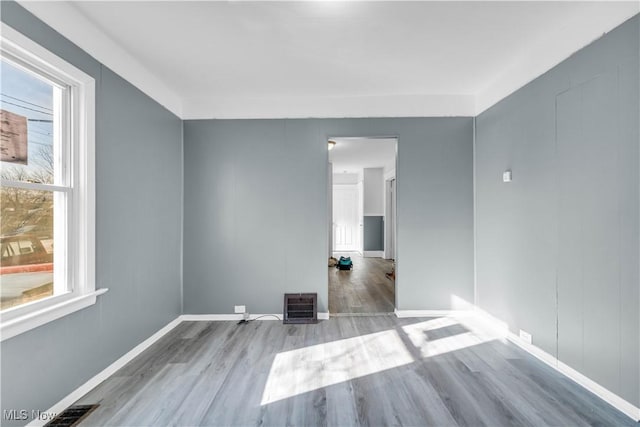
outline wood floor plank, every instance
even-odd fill
[[[510,360],[518,372],[528,377],[540,387],[558,407],[567,408],[566,415],[571,416],[571,420],[580,420],[586,425],[601,425],[608,426],[633,425],[637,427],[637,423],[629,423],[630,419],[620,412],[582,387],[578,386],[571,380],[563,376],[559,376],[537,359],[531,360],[527,357]]]
[[[378,426],[382,425],[439,426],[635,426],[632,420],[512,344],[478,332],[452,318],[399,319],[394,316],[334,317],[318,324],[284,325],[276,321],[258,321],[240,325],[235,322],[184,322],[77,402],[85,404],[100,403],[100,407],[82,422],[82,426],[102,425],[133,426]]]
[[[392,261],[379,258],[365,258],[355,252],[351,253],[334,253],[337,258],[343,255],[351,257],[354,264],[353,270],[342,271],[334,267],[329,267],[329,313],[378,313],[393,312],[395,308],[395,297],[394,282],[384,274],[392,272]]]
[[[237,422],[244,425],[255,424],[261,414],[256,408],[260,407],[267,377],[277,351],[281,349],[286,340],[302,341],[302,337],[298,335],[285,335],[275,329],[268,327],[268,322],[253,322],[249,324],[239,325],[239,334],[244,335],[243,342],[243,347],[236,355],[231,368],[227,374],[224,382],[209,406],[202,420],[202,424],[209,425],[216,423],[223,425],[231,425]],[[251,371],[253,375],[246,374]]]
[[[358,424],[358,411],[354,397],[354,392],[353,387],[350,381],[344,381],[331,386],[331,391],[327,394],[326,399],[327,414],[326,412],[327,425],[332,426],[349,426]],[[337,341],[343,337],[340,328],[340,320],[334,319],[337,321],[323,322],[325,326],[325,335],[328,339],[328,343]],[[322,375],[324,375],[327,382],[329,381],[327,373],[323,371]],[[341,321],[348,320],[348,318],[342,318]]]
[[[248,344],[249,338],[235,322],[225,322],[215,345],[209,345],[205,347],[206,351],[202,352],[200,363],[195,364],[198,378],[189,391],[184,403],[170,419],[168,425],[205,425],[203,421],[213,403],[229,378],[229,374],[235,366],[237,360]]]

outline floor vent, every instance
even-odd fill
[[[284,294],[284,309],[283,324],[300,324],[317,323],[317,293],[299,293],[295,294]]]
[[[96,404],[94,405],[75,405],[66,409],[61,413],[57,415],[54,419],[47,423],[45,427],[73,427],[79,425],[81,421],[85,419],[88,415],[96,409],[100,405]]]

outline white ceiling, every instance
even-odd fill
[[[395,169],[397,140],[394,138],[330,138],[337,143],[333,149],[329,151],[329,160],[333,165],[333,173],[355,173],[362,175],[362,168],[384,168],[385,173]]]
[[[638,1],[543,2],[475,1],[423,2],[315,1],[294,2],[198,1],[115,1],[55,2],[21,1],[24,6],[68,38],[183,118],[422,116],[476,115],[640,11]]]

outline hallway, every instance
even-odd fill
[[[393,313],[395,306],[395,282],[384,275],[392,270],[393,261],[380,258],[363,258],[358,252],[335,252],[334,257],[346,256],[351,257],[354,267],[349,271],[341,271],[334,267],[329,267],[329,311],[331,315],[360,314]]]

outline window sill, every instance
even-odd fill
[[[0,324],[0,341],[4,341],[15,336],[45,324],[77,311],[95,304],[98,296],[107,292],[109,288],[103,288],[87,294],[68,299],[62,302],[56,303],[5,322],[4,320]]]

